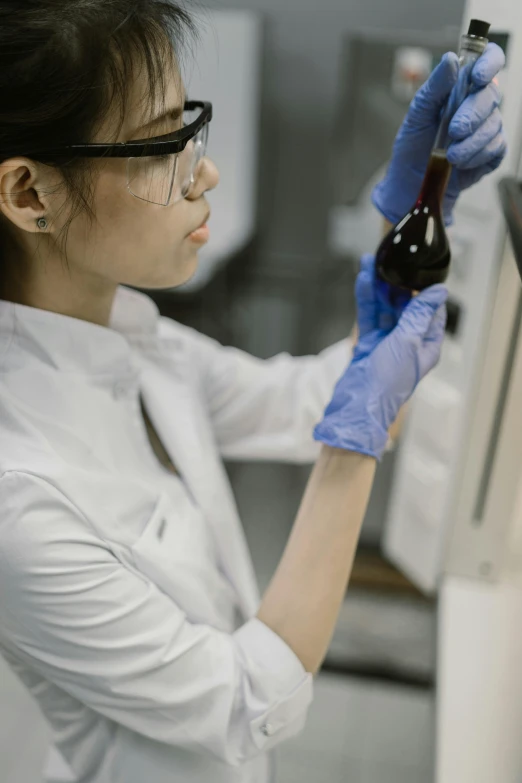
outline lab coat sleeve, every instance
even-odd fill
[[[0,642],[36,672],[96,712],[132,730],[157,741],[211,755],[235,767],[301,731],[312,696],[312,678],[284,641],[256,618],[231,635],[203,625],[191,624],[178,606],[146,577],[123,564],[90,528],[87,522],[63,494],[41,479],[13,472],[0,478],[2,513],[0,524]]]
[[[190,359],[198,369],[201,384],[210,414],[219,449],[224,458],[242,460],[268,460],[302,463],[313,463],[319,455],[320,446],[313,438],[313,429],[320,420],[333,395],[335,385],[349,364],[352,354],[352,342],[346,339],[328,348],[316,356],[293,357],[285,352],[268,360],[258,359],[240,350],[222,346],[217,342],[187,327],[163,318],[163,332],[178,335]]]

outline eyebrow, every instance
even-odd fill
[[[146,130],[166,120],[176,121],[180,119],[184,112],[184,107],[180,105],[169,109],[164,112],[138,128],[136,132],[140,132]]]

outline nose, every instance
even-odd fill
[[[199,163],[194,176],[194,181],[186,198],[190,200],[196,200],[202,196],[206,192],[212,190],[218,186],[220,177],[218,169],[214,162],[208,157],[203,157]]]

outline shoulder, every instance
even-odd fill
[[[217,341],[191,327],[187,326],[167,317],[161,317],[158,322],[158,337],[160,341],[165,344],[174,344],[181,348],[188,348],[202,351],[207,350],[215,350],[222,347]]]
[[[196,383],[206,387],[219,372],[229,365],[230,355],[236,353],[235,349],[223,346],[216,340],[194,329],[169,318],[163,317],[159,320],[158,329],[158,338],[161,356],[174,362],[178,371],[184,366],[188,376],[192,377]]]

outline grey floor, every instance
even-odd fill
[[[432,783],[434,726],[433,699],[429,694],[406,689],[372,684],[330,675],[321,675],[316,684],[315,700],[304,733],[281,749],[279,756],[279,783],[318,783],[323,780],[332,783]]]
[[[278,753],[278,783],[418,783],[430,783],[431,778],[434,727],[433,702],[429,694],[408,689],[384,686],[330,675],[322,675],[317,679],[315,698],[306,728],[301,736],[288,742]],[[40,783],[40,773],[49,738],[45,724],[21,685],[0,660],[0,779],[2,783]]]

